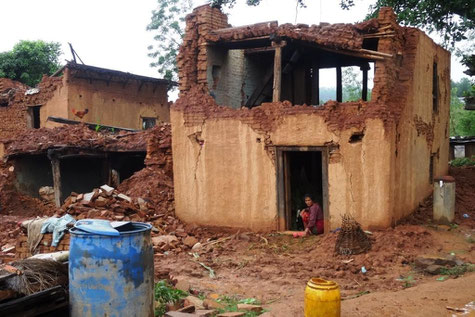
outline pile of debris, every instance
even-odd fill
[[[78,219],[92,218],[97,219],[112,219],[116,221],[139,221],[148,220],[152,209],[148,202],[141,198],[133,199],[126,195],[119,192],[112,187],[104,185],[88,193],[82,194],[72,193],[65,201],[61,208],[64,211],[74,216]]]
[[[56,212],[56,208],[52,203],[40,200],[23,194],[17,191],[14,185],[15,183],[15,170],[14,166],[0,162],[0,215],[9,215],[21,217],[25,217],[41,215],[52,215]]]
[[[337,238],[335,246],[335,253],[342,255],[349,255],[358,254],[366,252],[371,249],[371,241],[364,231],[361,228],[360,224],[349,214],[342,215],[342,223],[341,230]]]
[[[47,128],[31,129],[19,132],[12,138],[2,140],[5,146],[5,153],[7,157],[17,154],[23,154],[28,153],[32,154],[44,152],[51,149],[64,148],[78,148],[113,151],[115,150],[126,151],[144,151],[146,148],[146,144],[149,137],[156,130],[152,129],[138,132],[129,132],[121,131],[117,133],[109,133],[105,131],[100,132],[92,130],[86,125],[81,123],[76,125],[67,125],[51,129]]]
[[[115,189],[107,185],[103,185],[89,193],[81,194],[74,193],[66,199],[60,211],[70,214],[78,220],[83,219],[103,219],[115,221],[129,221],[148,222],[153,225],[152,240],[156,252],[166,252],[173,251],[180,252],[187,249],[190,249],[198,243],[198,239],[194,237],[193,231],[197,229],[192,226],[185,227],[174,215],[173,200],[173,188],[171,185],[171,191],[162,191],[162,194],[154,197],[157,201],[161,199],[161,204],[156,204],[148,199],[140,197],[133,197],[126,195]],[[157,180],[149,177],[151,183]],[[169,205],[168,209],[164,210],[165,205]],[[148,190],[154,190],[147,186]]]

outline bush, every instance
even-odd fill
[[[475,156],[473,156],[470,158],[466,157],[462,158],[457,158],[449,162],[450,165],[455,167],[468,166],[475,166]]]

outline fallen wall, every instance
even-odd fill
[[[30,88],[22,84],[4,78],[0,79],[0,93],[6,89],[12,89],[12,95],[9,101],[8,105],[0,107],[0,141],[6,139],[13,138],[21,131],[28,129],[28,107],[31,106],[43,105],[51,98],[55,95],[56,90],[62,86],[62,82],[61,78],[53,78],[44,76],[42,80],[38,85],[40,92],[26,95],[25,92]]]

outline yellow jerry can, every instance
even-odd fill
[[[305,291],[305,298],[304,317],[340,317],[341,301],[339,285],[337,283],[319,278],[313,278],[308,281]]]

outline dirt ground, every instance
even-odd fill
[[[225,241],[213,244],[207,248],[196,251],[155,255],[157,278],[170,275],[173,280],[187,280],[195,290],[206,295],[215,294],[258,299],[273,316],[303,316],[304,289],[307,281],[313,277],[321,277],[335,281],[340,285],[342,298],[342,316],[451,316],[445,306],[462,307],[475,299],[475,273],[467,273],[462,276],[444,276],[445,281],[439,281],[441,275],[427,275],[417,271],[413,264],[415,258],[421,256],[455,257],[466,262],[475,263],[475,221],[475,168],[467,169],[452,169],[451,173],[457,180],[457,211],[455,224],[451,226],[434,225],[431,220],[431,198],[427,199],[413,215],[394,228],[373,232],[371,236],[373,247],[368,253],[350,256],[334,255],[334,249],[337,233],[299,239],[275,233],[263,235],[242,232],[216,233],[208,232],[208,238],[215,239],[229,237]],[[211,278],[202,263],[213,269],[217,277]],[[361,270],[364,265],[367,271],[364,275]]]
[[[461,276],[426,275],[416,270],[413,264],[416,258],[422,256],[456,257],[464,262],[475,263],[475,168],[454,168],[449,172],[455,177],[457,196],[455,222],[450,226],[437,225],[431,222],[432,200],[429,196],[412,215],[393,228],[371,232],[372,249],[364,254],[349,256],[334,255],[334,250],[337,233],[301,238],[276,233],[260,234],[183,225],[168,216],[175,223],[164,230],[169,234],[186,237],[193,236],[204,245],[201,249],[191,251],[191,246],[183,246],[165,251],[156,249],[155,266],[156,279],[184,280],[189,282],[193,290],[204,295],[224,295],[242,298],[256,298],[274,316],[303,316],[304,287],[311,277],[320,277],[336,281],[340,286],[342,298],[342,316],[450,316],[446,306],[461,307],[475,299],[475,273],[467,273]],[[158,197],[156,193],[148,192],[147,187],[167,189],[160,199],[169,203],[157,206],[172,214],[173,197],[165,194],[171,191],[172,185],[165,182],[169,177],[166,171],[157,178],[156,172],[148,167],[127,183],[120,185],[132,195]],[[35,199],[36,204],[19,206],[22,212],[0,214],[0,246],[14,245],[19,233],[18,222],[35,214],[45,214],[53,211]],[[216,276],[212,278],[205,266],[211,268]],[[32,208],[40,204],[45,210]],[[154,222],[154,226],[161,226],[161,222]],[[366,269],[367,273],[362,273],[362,267]]]

